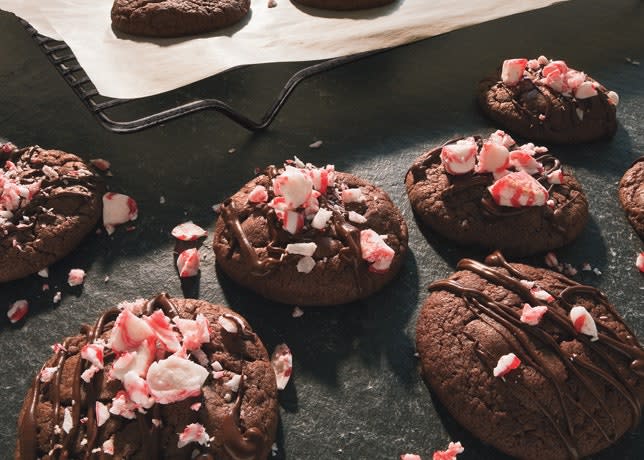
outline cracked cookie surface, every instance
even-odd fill
[[[644,157],[640,157],[626,172],[619,183],[619,197],[622,205],[626,212],[627,218],[640,237],[644,240]]]

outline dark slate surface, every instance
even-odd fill
[[[601,276],[587,275],[583,280],[604,290],[641,337],[644,333],[642,306],[644,279],[633,264],[643,245],[628,225],[616,198],[616,184],[629,163],[644,151],[644,67],[626,62],[626,57],[644,62],[644,2],[608,1],[574,1],[476,26],[397,49],[314,78],[298,88],[273,126],[266,133],[252,134],[214,113],[197,114],[142,133],[118,136],[103,130],[69,89],[12,15],[0,13],[0,134],[20,145],[36,144],[68,150],[87,158],[103,157],[111,161],[114,177],[107,180],[112,190],[133,195],[141,209],[136,231],[89,237],[74,254],[51,267],[50,292],[40,293],[41,280],[34,277],[0,286],[0,398],[0,458],[12,458],[18,409],[32,377],[50,353],[49,345],[76,331],[81,322],[92,322],[100,311],[122,300],[150,296],[164,289],[175,296],[192,296],[227,304],[247,317],[270,349],[285,341],[294,352],[294,378],[281,396],[280,457],[291,459],[394,459],[404,452],[416,452],[428,459],[435,448],[444,448],[450,440],[460,440],[466,448],[463,460],[504,458],[457,426],[420,380],[414,356],[414,323],[430,281],[448,276],[461,256],[482,257],[481,251],[458,248],[439,238],[421,233],[412,215],[402,184],[405,170],[420,152],[457,134],[487,133],[494,127],[477,110],[473,99],[476,80],[496,67],[504,57],[548,55],[565,59],[575,68],[582,69],[621,95],[618,133],[612,141],[551,150],[574,168],[589,194],[591,221],[579,240],[558,253],[561,260],[579,265],[586,260],[604,272]],[[251,177],[255,167],[280,162],[294,155],[320,165],[330,163],[381,185],[402,208],[410,227],[410,253],[400,277],[380,294],[359,303],[334,308],[307,309],[302,319],[291,318],[292,307],[270,303],[237,287],[216,271],[212,254],[204,246],[201,278],[195,283],[181,285],[173,266],[171,227],[187,218],[211,229],[215,217],[211,209]],[[257,119],[298,64],[273,64],[236,70],[150,101],[169,105],[185,96],[221,96]],[[644,457],[641,427],[596,459],[632,459]],[[26,321],[11,327],[3,313],[7,305],[19,298],[29,298],[33,306]],[[84,267],[89,274],[82,289],[63,285],[69,268]],[[63,291],[63,302],[55,308],[50,301],[54,291]],[[308,144],[318,139],[324,142],[319,150],[308,149]]]

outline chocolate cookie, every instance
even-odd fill
[[[265,347],[243,318],[225,307],[198,300],[171,299],[164,293],[149,301],[126,302],[104,313],[93,326],[84,325],[79,335],[69,337],[54,346],[54,353],[34,379],[19,415],[15,460],[34,460],[38,458],[183,459],[245,459],[266,460],[276,433],[278,415],[275,377]]]
[[[447,279],[431,283],[429,296],[418,318],[416,342],[424,379],[456,420],[483,441],[510,455],[524,459],[574,459],[593,454],[611,445],[628,430],[638,426],[644,394],[644,351],[632,332],[603,294],[595,288],[579,284],[555,272],[519,264],[508,264],[498,252],[486,258],[485,264],[469,259],[460,260],[457,272]]]
[[[271,165],[265,173],[248,182],[242,189],[222,204],[214,235],[214,249],[218,265],[236,282],[272,300],[299,305],[332,305],[350,302],[370,295],[392,280],[400,269],[407,249],[408,237],[407,227],[401,214],[384,191],[351,174],[336,172],[332,166],[317,168],[298,160],[279,169]]]
[[[250,7],[250,0],[115,0],[111,12],[112,24],[114,28],[129,34],[153,37],[174,37],[197,34],[208,32],[235,24],[248,14]]]
[[[0,282],[14,280],[39,271],[71,252],[94,227],[101,215],[101,199],[103,187],[99,177],[76,155],[57,150],[46,150],[39,147],[30,147],[18,150],[6,143],[0,154],[0,252]]]
[[[434,231],[460,244],[475,245],[491,249],[498,249],[515,256],[523,256],[550,250],[565,245],[577,237],[583,229],[588,219],[588,203],[580,185],[570,172],[562,169],[560,162],[543,147],[535,146],[531,143],[519,146],[510,136],[499,130],[485,140],[477,136],[450,141],[423,154],[414,163],[406,175],[406,187],[413,209],[422,222]]]
[[[640,157],[626,172],[622,178],[619,185],[619,196],[621,203],[627,214],[627,218],[640,237],[644,240],[644,157]]]
[[[537,59],[511,59],[504,61],[500,80],[498,75],[481,81],[479,88],[479,103],[485,113],[502,127],[513,133],[534,141],[562,143],[578,143],[613,137],[617,128],[616,109],[619,99],[617,93],[609,90],[582,72],[569,68],[564,61],[552,61],[542,56]]]
[[[337,10],[350,10],[365,9],[383,6],[392,3],[397,0],[293,0],[297,3],[304,5],[322,9]]]

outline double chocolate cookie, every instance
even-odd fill
[[[333,166],[318,168],[296,160],[282,168],[268,167],[265,173],[248,182],[242,189],[222,204],[214,235],[214,248],[217,262],[226,274],[240,284],[270,299],[285,303],[301,305],[332,305],[350,302],[371,295],[393,279],[401,267],[407,250],[408,236],[407,227],[402,216],[385,192],[364,180],[350,174],[335,171]]]
[[[243,459],[266,460],[275,437],[278,416],[275,375],[263,344],[244,319],[227,308],[198,300],[171,299],[164,293],[151,300],[129,302],[107,311],[92,326],[84,325],[79,335],[69,337],[54,346],[54,354],[41,369],[26,397],[19,416],[15,460],[104,458],[115,459]]]
[[[568,67],[564,60],[552,61],[541,55],[538,59],[511,59],[504,61],[499,80],[499,75],[481,81],[479,87],[479,103],[485,113],[502,127],[513,133],[534,141],[562,143],[579,143],[612,137],[617,130],[616,109],[619,99],[617,93],[610,91],[584,73]]]
[[[103,187],[99,177],[76,155],[57,150],[47,150],[37,147],[18,149],[6,143],[0,151],[0,239],[0,282],[18,279],[41,270],[71,252],[95,226],[101,215],[101,199]]]
[[[481,263],[468,259],[460,260],[457,272],[447,279],[430,284],[430,293],[418,318],[416,341],[424,379],[456,420],[481,440],[514,457],[525,459],[574,459],[590,455],[611,445],[627,431],[639,425],[644,392],[644,350],[632,332],[603,294],[595,288],[579,284],[555,272],[519,264],[508,264],[498,252]]]
[[[352,10],[365,9],[383,6],[392,3],[397,0],[293,0],[297,3],[304,5],[322,9],[337,10]]]
[[[514,256],[524,256],[553,249],[564,245],[576,238],[583,229],[588,219],[588,204],[580,184],[545,148],[531,144],[517,145],[513,139],[502,131],[496,131],[487,140],[477,136],[452,140],[421,155],[406,174],[406,187],[414,211],[425,225],[447,238],[463,245],[475,245],[491,249],[500,249]]]
[[[641,238],[644,239],[644,157],[640,157],[626,172],[619,183],[619,197],[622,205],[626,212],[628,220]]]
[[[248,14],[250,7],[250,0],[115,0],[111,12],[112,24],[114,28],[129,34],[153,37],[174,37],[198,34],[208,32],[235,24]]]

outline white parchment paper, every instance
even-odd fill
[[[268,0],[252,0],[252,13],[239,24],[211,34],[177,39],[142,39],[116,32],[111,28],[110,10],[114,0],[0,0],[0,8],[15,13],[29,22],[44,35],[65,40],[98,90],[102,95],[119,98],[137,98],[172,90],[239,65],[259,63],[324,59],[413,42],[462,27],[553,4],[558,0],[400,0],[390,6],[355,12],[330,12],[295,6],[290,0],[277,0],[277,8],[267,8]]]

